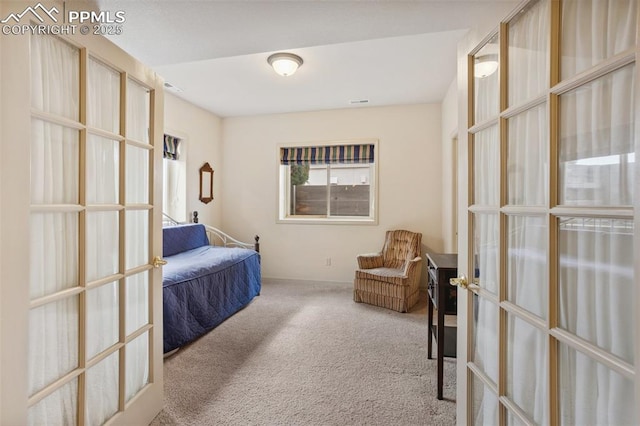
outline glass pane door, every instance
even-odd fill
[[[28,366],[28,424],[100,425],[127,408],[127,404],[153,381],[151,357],[154,321],[151,316],[153,275],[151,271],[153,193],[151,188],[154,157],[152,126],[152,90],[115,67],[95,58],[86,50],[55,36],[31,36],[32,127],[31,132],[31,257]]]
[[[532,0],[522,6],[471,51],[468,62],[470,104],[468,135],[469,190],[467,247],[468,263],[459,268],[470,276],[466,301],[467,354],[462,366],[466,380],[461,396],[467,401],[466,424],[637,424],[636,332],[635,273],[637,232],[634,212],[638,210],[636,157],[639,144],[636,138],[635,120],[639,96],[636,80],[637,24],[638,6],[636,1],[566,0],[561,2]],[[495,71],[479,72],[479,65],[488,60],[494,51]]]

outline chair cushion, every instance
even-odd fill
[[[403,285],[407,284],[408,277],[404,275],[404,271],[401,269],[387,268],[380,268],[366,269],[367,270],[360,269],[356,270],[356,279],[363,279],[381,281],[397,285]]]
[[[403,230],[396,230],[392,231],[387,231],[384,245],[382,252],[384,259],[383,266],[387,268],[402,268],[408,260],[412,259],[420,255],[421,239],[421,234]]]

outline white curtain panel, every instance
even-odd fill
[[[115,274],[119,271],[119,230],[120,224],[119,213],[114,211],[98,212],[93,211],[86,213],[86,244],[85,248],[86,270],[86,276],[87,282],[92,282],[109,276]]]
[[[176,220],[183,222],[187,220],[186,205],[186,175],[185,144],[182,140],[179,146],[180,155],[178,160],[163,159],[163,167],[164,171],[163,180],[163,190],[164,194],[163,201],[163,211]]]
[[[78,366],[78,345],[79,303],[77,295],[31,309],[29,316],[28,389],[31,396]],[[31,258],[30,295],[34,299],[78,285],[78,213],[32,213],[30,243]],[[31,199],[33,204],[78,204],[79,144],[77,130],[34,119],[32,123],[31,158]],[[31,40],[31,101],[34,109],[74,120],[78,120],[79,66],[79,51],[54,37],[32,35]],[[69,424],[76,421],[77,387],[74,379],[29,409],[29,424]]]
[[[125,399],[127,402],[140,390],[149,382],[149,333],[146,332],[127,344],[125,360],[126,364],[125,395]]]
[[[119,170],[120,142],[104,138],[89,134],[87,138],[86,152],[87,157],[86,176],[86,200],[87,204],[119,204]]]
[[[562,0],[561,73],[563,79],[573,76],[610,57],[634,46],[636,33],[637,0]]]
[[[87,318],[87,330],[92,332],[86,334],[86,355],[89,360],[119,341],[119,294],[117,282],[113,282],[88,290],[86,294]]]
[[[507,300],[546,320],[547,319],[548,291],[547,241],[548,229],[545,216],[509,216],[508,220],[507,261]],[[546,335],[526,322],[509,314],[507,329],[508,364],[507,369],[507,391],[510,398],[538,424],[548,424],[547,382],[548,364]]]
[[[55,37],[39,35],[41,36],[31,36],[31,99],[32,107],[38,110],[78,121],[79,115],[79,50]]]
[[[125,243],[126,249],[126,270],[130,269],[150,263],[149,252],[149,214],[148,210],[131,210],[126,212],[126,239]]]
[[[507,383],[506,390],[507,396],[521,408],[535,423],[540,425],[549,424],[547,399],[549,394],[547,383],[548,371],[547,338],[545,333],[514,315],[509,314],[507,324]]]
[[[559,326],[634,365],[635,328],[633,322],[635,308],[629,295],[634,293],[633,221],[602,219],[560,218]],[[561,202],[571,205],[612,206],[633,204],[634,144],[634,121],[635,65],[630,65],[595,81],[561,98],[560,145],[561,174]],[[562,76],[570,76],[635,45],[637,2],[633,0],[563,1],[563,43]],[[633,400],[633,382],[585,356],[562,345],[560,353],[561,380],[564,387],[560,403],[562,421],[566,424],[637,424]],[[575,188],[575,181],[582,182],[589,188]]]
[[[149,200],[149,163],[150,151],[133,145],[127,145],[126,150],[126,172],[127,178],[125,182],[126,190],[126,203],[132,203],[148,204]]]
[[[499,206],[499,131],[497,126],[492,126],[475,134],[473,143],[474,185],[473,189],[474,204],[495,207]],[[497,235],[499,224],[497,214],[474,214],[474,251],[475,264],[474,279],[482,287],[497,295],[498,285],[497,277],[498,256]],[[472,343],[473,347],[473,362],[495,382],[498,376],[498,360],[495,355],[498,347],[497,332],[497,306],[482,297],[476,297],[474,301],[474,323]],[[475,110],[475,123],[497,116],[499,112],[499,69],[492,74],[481,78],[475,77],[474,82]],[[497,398],[489,389],[481,385],[480,379],[475,379],[473,388],[474,396],[474,425],[497,424]],[[487,57],[497,60],[498,48],[498,41],[496,37],[476,54],[476,58]]]
[[[149,311],[148,307],[149,293],[149,272],[143,272],[138,274],[133,275],[126,278],[126,334],[130,335],[145,325],[149,324]]]
[[[549,150],[548,111],[546,103],[535,107],[508,119],[508,133],[507,166],[508,188],[507,201],[509,205],[530,206],[546,206],[548,202],[549,173],[548,154]]]
[[[79,199],[78,185],[79,165],[79,131],[37,119],[33,119],[31,123],[32,138],[31,143],[31,204],[77,204]]]
[[[119,400],[119,354],[116,352],[106,358],[88,370],[86,374],[86,409],[85,424],[90,425],[101,425],[110,417],[117,412]]]
[[[547,250],[548,230],[547,222],[545,216],[520,216],[514,215],[507,218],[507,299],[511,302],[545,320],[548,318],[547,312],[548,308]]]
[[[99,62],[91,57],[88,62],[87,85],[87,124],[92,127],[96,127],[110,132],[116,134],[120,134],[120,74],[116,71]]]
[[[527,73],[510,72],[509,76],[508,93],[510,106],[516,105],[520,103],[545,94],[549,84],[548,64],[549,60],[548,48],[549,44],[549,14],[548,1],[540,1],[517,17],[509,25],[509,38],[508,61],[510,70],[527,70]]]
[[[474,79],[474,92],[475,112],[474,123],[479,123],[498,114],[499,112],[499,99],[498,94],[500,69],[485,77]],[[499,50],[498,43],[498,39],[494,38],[474,56],[478,61],[489,58],[498,62],[498,56]]]
[[[474,322],[472,343],[473,347],[473,362],[496,384],[498,376],[498,359],[497,355],[498,345],[498,308],[494,303],[483,297],[474,296],[473,307]],[[497,276],[499,264],[498,249],[499,222],[497,214],[483,214],[477,213],[473,215],[474,225],[474,246],[473,250],[475,261],[474,281],[480,286],[497,295],[498,285]],[[497,424],[497,406],[494,406],[496,398],[489,390],[483,390],[482,399],[477,403],[482,407],[478,410],[475,424]]]
[[[634,292],[633,267],[634,263],[633,230],[633,221],[604,219],[560,218],[560,253],[559,276],[560,281],[559,326],[630,363],[634,364],[634,305],[631,296]],[[617,373],[566,347],[562,347],[560,365],[561,379],[566,388],[560,404],[563,421],[567,424],[637,424],[633,400],[634,390],[633,381],[626,380]]]
[[[492,392],[489,387],[485,386],[483,382],[478,379],[474,376],[471,381],[472,387],[472,424],[475,426],[479,426],[494,425],[498,424],[498,399],[495,393]]]
[[[150,94],[147,89],[130,78],[127,82],[127,137],[139,142],[149,143],[150,117]]]
[[[77,395],[78,391],[77,380],[72,380],[43,399],[34,405],[29,409],[27,425],[48,426],[73,425],[77,424]]]
[[[633,177],[635,160],[633,102],[635,65],[630,65],[602,77],[576,90],[560,96],[560,181],[560,204],[602,206],[631,205],[633,201]]]
[[[507,175],[507,203],[514,206],[546,206],[548,202],[548,171],[548,110],[545,103],[523,112],[508,120]],[[509,216],[507,220],[507,300],[547,320],[548,290],[547,241],[548,227],[544,216]],[[547,381],[548,373],[547,341],[544,333],[513,315],[509,315],[507,323],[507,396],[538,424],[548,423]],[[548,2],[540,1],[517,18],[509,27],[509,106],[516,105],[544,94],[549,85],[548,72],[549,50],[549,13]]]
[[[499,179],[499,165],[500,147],[498,130],[498,126],[492,126],[487,129],[481,131],[475,134],[473,146],[474,164],[474,204],[478,205],[495,207],[499,206],[499,192],[500,188]]]

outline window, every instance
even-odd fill
[[[356,141],[349,143],[332,143],[309,146],[285,146],[279,148],[280,187],[279,200],[279,221],[298,223],[362,223],[375,224],[377,220],[376,209],[376,154],[377,141]]]
[[[172,218],[177,221],[183,222],[187,221],[186,200],[186,154],[185,144],[182,139],[165,134],[164,139],[163,166],[163,212]]]

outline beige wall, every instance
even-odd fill
[[[423,245],[435,251],[442,251],[441,130],[440,104],[417,105],[351,109],[230,118],[223,119],[224,162],[223,187],[223,228],[246,242],[256,234],[261,235],[262,269],[264,277],[349,282],[353,280],[357,254],[380,251],[386,230],[403,228],[423,233]],[[374,138],[379,140],[379,225],[327,225],[277,224],[277,145],[283,143],[336,141],[356,138]],[[326,259],[331,257],[331,266],[326,266]]]
[[[442,117],[442,163],[443,167],[442,180],[442,221],[443,251],[449,253],[456,252],[457,244],[454,228],[455,224],[454,207],[457,194],[454,194],[454,183],[455,179],[454,174],[456,166],[453,151],[453,139],[457,137],[458,114],[457,89],[457,82],[455,78],[451,83],[441,105]]]
[[[222,125],[221,119],[215,115],[183,100],[165,91],[165,133],[181,138],[186,146],[187,173],[186,180],[186,192],[187,214],[190,220],[192,213],[195,209],[199,213],[200,223],[204,223],[214,226],[221,226],[222,220],[222,192],[221,179],[223,172],[222,143],[221,139]],[[206,205],[199,201],[199,168],[207,161],[214,170],[214,200]]]

